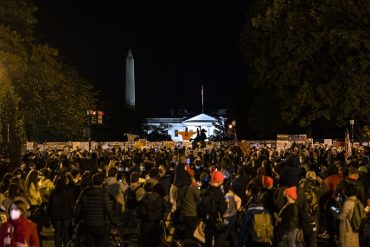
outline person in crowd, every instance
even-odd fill
[[[241,245],[245,244],[249,246],[252,245],[250,246],[258,245],[254,242],[250,233],[251,233],[251,228],[253,227],[252,222],[253,215],[256,213],[256,210],[260,211],[264,209],[263,208],[257,185],[254,183],[249,183],[246,190],[246,195],[248,199],[247,203],[245,205],[245,210],[243,210],[241,224],[239,232],[239,242]]]
[[[25,198],[23,188],[19,183],[13,183],[13,182],[8,186],[8,190],[5,193],[5,199],[1,202],[0,207],[3,212],[7,212],[10,206],[13,201],[22,201],[24,202],[27,213],[27,215],[29,215],[30,209],[30,205],[27,199]],[[8,214],[7,217],[9,216]]]
[[[195,179],[196,178],[192,178],[192,184],[185,189],[184,199],[182,203],[182,214],[184,218],[185,227],[184,240],[184,245],[185,247],[190,246],[188,247],[194,246],[194,242],[193,235],[198,223],[197,212],[197,204],[199,201],[201,192],[199,188],[199,185]]]
[[[261,191],[261,201],[263,205],[264,209],[268,210],[271,213],[269,214],[273,214],[276,212],[276,208],[274,202],[273,193],[274,195],[274,181],[272,177],[266,176],[262,176],[261,180],[262,180],[263,189]]]
[[[73,212],[74,212],[75,201],[73,192],[67,185],[67,179],[66,175],[62,175],[56,178],[56,184],[50,195],[47,206],[47,213],[50,218],[55,230],[55,246],[57,247],[66,246],[71,238],[70,233],[71,233]]]
[[[336,189],[336,196],[340,198],[341,198],[342,202],[343,202],[345,198],[344,195],[344,189],[347,184],[350,184],[355,186],[358,192],[358,198],[365,206],[367,203],[367,199],[365,191],[363,181],[359,180],[359,176],[358,169],[354,167],[350,167],[348,170],[348,176],[344,180],[339,183]]]
[[[245,193],[249,180],[247,176],[246,175],[245,168],[243,167],[239,167],[237,171],[237,174],[231,183],[232,188],[236,195],[237,195],[241,198],[243,206],[244,205],[245,205],[247,201],[246,193]]]
[[[190,185],[191,185],[191,177],[194,177],[194,172],[186,162],[187,162],[186,156],[184,154],[180,154],[182,155],[179,155],[179,160],[176,166],[175,166],[173,187],[172,185],[170,191],[170,202],[172,203],[172,207],[171,211],[175,213],[174,214],[175,221],[181,221],[181,210],[182,205],[181,204],[183,200],[184,196],[185,189]]]
[[[307,202],[308,216],[311,221],[312,226],[312,230],[313,230],[311,234],[305,236],[307,245],[307,247],[316,247],[317,245],[318,230],[320,213],[320,208],[319,203],[321,198],[323,197],[327,190],[325,182],[319,177],[318,177],[314,171],[308,171],[306,174],[306,179],[302,180],[300,186],[302,188]]]
[[[221,234],[221,237],[218,238],[220,241],[225,243],[227,239],[230,239],[231,246],[237,247],[239,246],[239,242],[236,231],[236,224],[238,213],[241,209],[242,202],[239,196],[238,197],[234,191],[233,191],[231,187],[229,187],[226,191],[225,198],[227,205],[227,209],[225,213],[223,215],[224,220],[227,222],[227,226],[223,230]]]
[[[10,183],[10,181],[13,177],[13,174],[9,173],[5,173],[3,177],[2,178],[0,185],[0,193],[4,195],[4,194],[7,190]]]
[[[25,181],[25,194],[27,195],[27,199],[30,201],[31,209],[32,212],[36,211],[37,208],[42,204],[42,200],[38,185],[38,173],[37,171],[32,169],[28,174]]]
[[[149,182],[154,185],[153,186],[154,191],[158,193],[160,196],[165,197],[166,197],[165,191],[163,186],[160,182],[159,184],[160,176],[159,170],[157,167],[153,167],[149,170],[148,177],[146,180],[146,182]]]
[[[37,228],[39,236],[42,237],[41,234],[42,229],[44,224],[45,224],[45,216],[42,206],[41,208],[42,202],[42,200],[38,185],[38,171],[34,169],[31,169],[28,174],[25,180],[25,194],[30,203],[30,212],[31,210],[30,220],[31,220],[37,224]]]
[[[159,167],[159,173],[160,177],[159,179],[159,183],[163,189],[163,193],[165,196],[165,200],[169,201],[168,200],[168,197],[172,181],[171,176],[168,170],[168,166],[166,164],[162,163]]]
[[[222,229],[219,228],[216,224],[220,223],[217,218],[224,215],[227,209],[227,203],[225,199],[225,195],[221,189],[221,185],[223,184],[224,180],[224,176],[221,172],[216,170],[212,174],[210,187],[206,191],[210,198],[209,200],[214,203],[210,203],[209,207],[211,207],[206,210],[214,214],[209,217],[205,219],[205,230],[204,228],[205,236],[205,245],[208,247],[214,246],[219,247],[223,246],[225,241],[225,237],[222,233]]]
[[[304,169],[300,166],[300,162],[296,155],[292,154],[286,161],[283,165],[279,174],[280,174],[280,179],[279,181],[281,186],[291,187],[293,186],[297,186],[299,185],[299,181],[304,177]]]
[[[160,223],[163,218],[166,209],[164,200],[158,193],[154,191],[154,185],[148,181],[144,185],[145,194],[142,200],[138,204],[136,211],[136,215],[141,221],[141,236],[143,247],[159,246],[161,234],[162,234],[162,228]]]
[[[38,186],[40,194],[42,200],[42,204],[46,205],[49,199],[51,192],[54,188],[54,184],[53,183],[49,178],[50,173],[47,168],[42,168],[39,172],[38,178],[39,178]]]
[[[277,223],[278,231],[279,233],[281,246],[292,247],[296,247],[299,240],[303,241],[303,233],[300,231],[298,206],[296,205],[297,195],[297,186],[293,186],[285,189],[284,194],[286,198],[286,203],[280,210],[278,214],[275,213],[275,219]],[[301,237],[298,236],[301,235]]]
[[[364,185],[365,194],[366,198],[370,198],[370,177],[368,175],[368,168],[365,166],[363,165],[358,168],[359,178],[360,182]]]
[[[10,216],[6,223],[1,225],[0,234],[0,247],[14,246],[17,247],[38,247],[40,246],[37,228],[36,224],[27,219],[27,205],[24,201],[16,200],[10,204],[8,211],[9,216]]]
[[[117,168],[113,166],[107,170],[107,176],[104,180],[105,183],[104,187],[105,191],[109,196],[109,197],[112,202],[113,210],[116,219],[122,219],[125,205],[124,197],[124,193],[125,189],[123,183],[121,183],[117,180],[118,172]]]
[[[57,176],[63,175],[69,171],[69,161],[66,157],[62,159],[59,164],[59,168],[56,173]]]
[[[343,174],[340,174],[336,165],[334,164],[328,166],[327,173],[329,175],[325,178],[325,182],[327,190],[327,194],[325,195],[324,210],[326,210],[326,212],[329,212],[331,206],[333,206],[337,204],[336,197],[336,193],[338,184],[343,180]],[[333,214],[329,213],[325,213],[326,226],[327,226],[325,231],[320,235],[323,237],[329,236],[329,244],[331,245],[335,245],[336,225],[335,223],[336,219],[334,219]]]
[[[106,247],[108,239],[108,225],[110,221],[113,224],[117,224],[113,211],[112,204],[108,194],[103,191],[104,174],[97,172],[92,177],[92,186],[85,189],[81,193],[77,201],[74,214],[74,218],[76,222],[83,222],[83,226],[85,230],[86,234],[87,242],[87,246],[98,247]]]
[[[352,215],[355,205],[357,199],[358,192],[358,188],[355,184],[347,183],[343,189],[343,193],[345,194],[346,198],[339,214],[337,217],[340,221],[339,228],[339,247],[360,247],[359,240],[359,232],[354,232],[349,221]]]

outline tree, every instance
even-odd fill
[[[22,115],[19,109],[19,105],[20,99],[15,92],[13,88],[4,71],[0,70],[0,149],[2,154],[6,154],[10,159],[13,164],[17,164],[20,160],[22,149],[22,145],[25,140],[25,135]]]
[[[370,68],[370,24],[368,20],[370,12],[370,1],[310,0],[292,1],[280,0],[278,1],[255,1],[253,10],[259,10],[251,14],[241,36],[241,46],[246,58],[250,75],[248,79],[248,89],[251,96],[249,114],[257,122],[264,118],[265,125],[272,126],[277,131],[295,129],[300,129],[309,133],[318,122],[329,121],[332,125],[343,126],[352,118],[368,123],[370,110],[370,86],[369,82]]]
[[[172,140],[171,137],[168,133],[168,129],[170,128],[170,125],[166,124],[161,124],[158,126],[149,125],[145,124],[144,126],[143,124],[144,138],[150,141],[154,142],[159,141],[170,141]]]
[[[19,97],[19,111],[22,116],[28,139],[35,141],[49,141],[81,139],[83,130],[87,123],[86,111],[95,107],[95,93],[93,87],[85,80],[78,75],[77,71],[61,61],[58,51],[45,44],[41,44],[35,39],[33,31],[36,20],[34,16],[36,8],[30,0],[1,0],[0,5],[0,66],[6,73],[17,97]]]
[[[224,140],[228,138],[226,131],[224,118],[220,117],[218,118],[217,118],[215,123],[214,124],[215,127],[213,135],[208,139],[212,140]]]

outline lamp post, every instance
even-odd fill
[[[234,135],[234,139],[235,145],[237,144],[237,140],[236,127],[236,120],[233,120],[231,124],[233,128]]]
[[[354,139],[354,126],[355,120],[351,119],[350,121],[351,129],[351,141],[353,145]]]

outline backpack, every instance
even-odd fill
[[[302,182],[301,184],[301,188],[302,188],[307,202],[308,208],[308,212],[310,216],[311,216],[315,215],[318,211],[319,207],[318,200],[315,189],[317,189],[312,181],[305,180],[307,181]]]
[[[139,186],[133,190],[131,188],[127,188],[126,201],[126,208],[129,209],[135,209],[138,205],[137,197],[136,196],[136,191],[143,185],[141,185]]]
[[[274,232],[272,218],[270,213],[261,206],[256,206],[258,207],[251,207],[247,210],[252,212],[251,213],[252,219],[251,217],[253,227],[250,227],[250,231],[249,232],[251,237],[254,242],[259,243],[267,243],[272,244],[273,238],[273,230]]]
[[[226,225],[224,221],[223,217],[219,211],[218,210],[218,206],[213,192],[208,189],[200,196],[200,200],[197,205],[197,212],[198,218],[205,222],[208,222],[212,224],[215,229],[219,231],[223,229]]]
[[[360,200],[356,199],[355,200],[349,199],[350,200],[355,202],[355,204],[353,210],[352,216],[349,221],[353,232],[354,232],[358,233],[363,225],[364,225],[366,217],[366,215],[364,211],[364,206]]]
[[[210,190],[207,189],[204,193],[201,194],[200,199],[197,205],[197,214],[198,218],[202,220],[202,221],[206,221],[210,220],[210,217],[215,215],[217,212],[217,205],[215,205],[215,202],[213,194]]]

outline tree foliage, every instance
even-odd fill
[[[170,125],[166,124],[161,124],[158,126],[149,125],[145,124],[143,127],[144,134],[144,138],[148,140],[149,141],[155,142],[158,141],[170,141],[172,140],[170,135],[168,134],[168,130],[170,127]]]
[[[0,0],[0,78],[5,74],[8,79],[7,83],[11,97],[22,121],[18,123],[23,125],[27,135],[27,139],[35,141],[49,141],[81,139],[83,130],[87,123],[86,112],[94,106],[94,92],[92,86],[78,75],[77,71],[64,63],[59,57],[59,52],[45,44],[40,44],[35,37],[34,31],[37,20],[34,15],[36,8],[30,0]],[[0,94],[0,101],[5,100],[6,94]]]
[[[361,122],[370,122],[370,86],[369,82],[370,68],[370,1],[338,0],[308,0],[292,1],[284,0],[266,1],[255,1],[241,36],[241,46],[246,58],[250,75],[248,79],[248,87],[250,99],[249,114],[256,122],[260,121],[275,131],[280,131],[294,125],[309,132],[315,124],[321,121],[328,121],[338,126],[344,126],[352,118],[357,119]]]
[[[20,158],[22,144],[25,140],[25,134],[23,126],[23,117],[19,108],[19,103],[20,99],[16,93],[15,93],[14,89],[6,75],[6,74],[3,70],[0,77],[1,84],[0,82],[0,144],[1,152],[8,154],[10,159],[12,163],[18,162]]]

